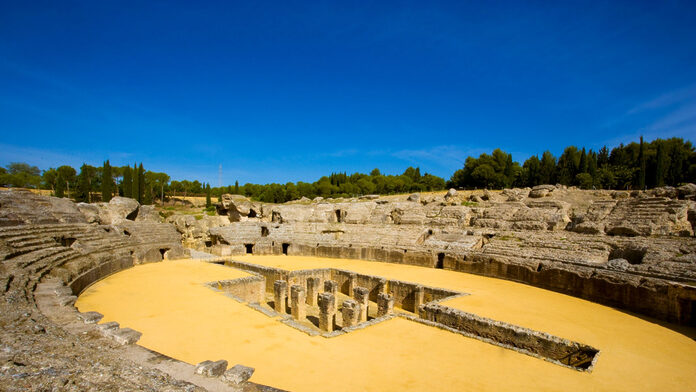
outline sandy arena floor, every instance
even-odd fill
[[[293,270],[320,267],[334,267],[467,292],[473,295],[450,300],[447,305],[495,319],[550,333],[557,336],[588,344],[600,350],[599,358],[592,373],[583,373],[456,334],[398,318],[334,338],[310,337],[204,286],[204,282],[241,277],[248,274],[237,269],[192,260],[172,261],[142,265],[120,272],[92,285],[79,298],[76,304],[80,311],[99,311],[105,316],[102,322],[115,321],[142,332],[140,345],[193,364],[206,360],[227,359],[231,365],[239,363],[256,368],[252,381],[294,391],[480,390],[617,391],[679,391],[696,390],[696,330],[669,326],[576,298],[512,282],[443,270],[357,260],[284,256],[243,256],[234,259]]]

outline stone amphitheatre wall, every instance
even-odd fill
[[[227,196],[217,208],[231,224],[206,227],[205,245],[201,242],[201,248],[221,256],[247,254],[283,254],[362,259],[446,269],[512,280],[552,290],[673,322],[696,325],[696,243],[694,236],[696,186],[690,185],[678,189],[664,188],[646,192],[581,191],[545,185],[531,190],[506,190],[501,193],[484,191],[466,194],[453,192],[443,196],[396,198],[374,198],[344,202],[317,200],[313,202],[279,205],[258,204],[237,196]]]

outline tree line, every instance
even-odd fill
[[[171,181],[169,174],[145,170],[142,163],[131,166],[111,166],[107,159],[100,168],[84,164],[78,170],[66,165],[41,171],[38,167],[16,162],[0,168],[0,186],[35,188],[51,190],[53,195],[85,202],[108,201],[115,195],[131,197],[146,205],[175,196],[206,196],[206,205],[211,206],[211,195],[219,198],[224,193],[243,195],[259,201],[280,203],[305,197],[312,199],[316,197],[347,197],[369,194],[389,194],[444,190],[447,186],[462,189],[483,188],[498,189],[512,187],[530,187],[542,184],[560,184],[588,189],[643,189],[666,185],[676,186],[686,182],[696,182],[696,152],[691,142],[680,138],[660,139],[645,143],[641,137],[640,141],[618,146],[610,150],[606,146],[596,151],[574,146],[566,147],[558,159],[549,150],[529,158],[521,164],[512,160],[512,155],[496,148],[491,154],[482,154],[477,158],[468,156],[463,168],[454,172],[449,181],[429,173],[421,174],[419,167],[409,167],[401,175],[383,175],[378,168],[368,173],[332,173],[312,183],[303,182],[280,184],[248,184],[216,187],[194,180]]]
[[[638,143],[622,144],[610,150],[605,146],[597,151],[589,150],[575,146],[566,147],[560,157],[556,158],[549,150],[542,153],[541,158],[537,155],[528,158],[522,165],[513,161],[511,155],[499,149],[494,150],[491,154],[481,154],[478,158],[467,157],[463,168],[456,171],[448,182],[448,187],[463,188],[487,188],[496,189],[514,187],[531,187],[542,184],[560,184],[570,186],[577,186],[583,189],[644,189],[668,185],[675,186],[688,182],[696,182],[696,153],[691,142],[680,138],[658,139],[648,143],[641,137]]]

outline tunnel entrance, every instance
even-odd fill
[[[257,217],[257,213],[254,209],[250,209],[248,216],[249,218],[253,218]]]
[[[269,229],[265,226],[261,226],[261,236],[263,237],[267,237],[269,234]]]
[[[288,254],[288,250],[290,245],[289,243],[283,243],[282,246],[282,252],[285,256],[286,255]]]
[[[161,256],[164,261],[165,258],[165,253],[170,249],[168,248],[163,248],[159,249]]]
[[[246,254],[253,254],[253,250],[254,244],[244,244],[246,250]]]
[[[344,215],[342,210],[338,209],[336,210],[335,211],[336,219],[338,223],[342,223]]]
[[[444,262],[445,254],[443,253],[438,253],[437,258],[437,262],[435,266],[435,268],[439,269],[443,269],[444,267]]]

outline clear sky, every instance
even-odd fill
[[[44,169],[66,163],[78,167],[83,161],[96,166],[107,158],[115,166],[142,161],[147,169],[167,172],[175,179],[196,179],[217,185],[219,164],[223,169],[223,183],[311,181],[332,171],[367,172],[376,167],[389,174],[402,172],[409,164],[448,179],[467,157],[501,147],[519,161],[548,149],[557,155],[570,143],[593,148],[637,140],[642,133],[647,139],[676,136],[696,141],[696,1],[508,2],[452,1],[377,2],[151,1],[0,1],[0,165],[22,160]]]

